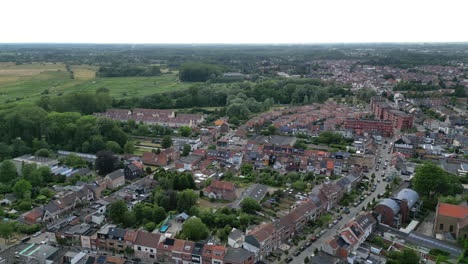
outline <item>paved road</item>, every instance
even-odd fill
[[[330,229],[323,235],[308,248],[303,251],[299,256],[295,257],[292,254],[296,252],[297,248],[293,247],[289,250],[290,254],[293,259],[292,264],[300,264],[304,263],[304,258],[307,256],[311,256],[316,248],[320,250],[327,240],[331,239],[337,232],[341,227],[350,222],[352,218],[362,211],[362,208],[372,201],[372,199],[378,200],[378,194],[383,194],[388,183],[384,181],[381,175],[385,171],[385,176],[388,176],[388,172],[389,168],[383,170],[383,165],[387,159],[390,163],[391,154],[387,154],[389,144],[384,144],[387,145],[386,149],[380,149],[384,146],[381,146],[375,158],[382,157],[381,163],[379,167],[379,171],[376,173],[375,168],[369,171],[369,175],[375,173],[376,177],[375,182],[377,185],[376,191],[371,193],[367,198],[356,207],[350,206],[350,214],[342,214],[343,219],[340,221]],[[306,237],[309,239],[316,234],[310,234]],[[305,242],[301,242],[298,246],[302,246]],[[380,179],[380,183],[377,183],[377,179]],[[392,142],[389,139],[388,142]]]

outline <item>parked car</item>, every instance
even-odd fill
[[[348,214],[350,213],[350,209],[346,207],[344,211],[347,215]]]
[[[312,243],[312,242],[309,241],[305,243],[306,248],[307,247],[310,247]]]
[[[289,257],[285,259],[285,262],[288,263],[292,262],[293,258],[291,257]]]
[[[338,220],[335,220],[331,223],[334,225],[336,225],[338,222]]]
[[[318,240],[319,236],[317,235],[314,236],[309,239],[313,242],[316,242],[314,241]]]
[[[294,255],[295,256],[299,256],[301,254],[301,250],[300,252],[299,250],[295,252]]]
[[[339,220],[339,221],[343,219],[342,215],[339,215],[337,219]]]

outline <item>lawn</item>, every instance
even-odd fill
[[[30,102],[36,100],[43,94],[48,94],[52,96],[59,95],[75,91],[94,91],[100,88],[106,88],[110,90],[111,96],[116,98],[133,97],[140,97],[189,87],[191,83],[183,83],[178,80],[177,74],[173,72],[154,77],[128,77],[106,78],[96,78],[97,67],[88,65],[71,65],[70,68],[73,72],[74,78],[70,79],[70,73],[66,71],[65,65],[60,63],[37,63],[18,65],[11,63],[0,63],[0,103],[4,103],[8,101],[13,101]]]
[[[94,91],[100,88],[106,88],[110,90],[111,96],[118,98],[129,97],[141,97],[157,93],[161,93],[175,90],[189,87],[191,83],[184,83],[180,82],[175,74],[165,74],[155,77],[123,77],[103,78],[99,78],[94,81],[86,81],[74,86],[73,89],[77,91]]]

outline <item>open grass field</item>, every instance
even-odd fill
[[[57,96],[71,92],[78,91],[88,91],[93,92],[100,88],[109,88],[111,96],[116,98],[133,97],[140,97],[158,93],[166,92],[189,87],[191,83],[183,83],[178,80],[176,73],[172,72],[155,77],[127,77],[105,78],[96,78],[97,67],[88,65],[71,65],[70,67],[74,74],[74,79],[70,79],[70,73],[66,71],[65,65],[60,63],[55,64],[51,63],[37,63],[17,65],[13,63],[0,63],[0,103],[16,101],[21,102],[31,102],[36,100],[42,95],[47,94],[51,96]]]
[[[166,92],[189,87],[191,83],[184,83],[180,82],[175,74],[165,74],[155,77],[123,77],[103,78],[99,78],[94,81],[87,81],[73,87],[74,90],[83,91],[94,91],[100,88],[106,88],[110,90],[110,95],[116,98],[131,97],[140,97],[157,93]]]

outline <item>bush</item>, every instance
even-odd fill
[[[145,224],[145,229],[149,232],[151,232],[155,229],[156,225],[154,222],[149,222]]]

